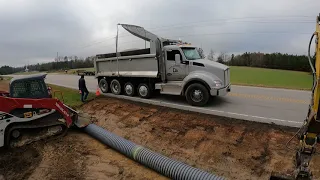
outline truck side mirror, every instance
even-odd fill
[[[175,54],[175,62],[176,64],[180,64],[181,60],[180,62],[180,54]]]

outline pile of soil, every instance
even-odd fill
[[[290,150],[285,147],[285,143],[293,136],[297,129],[293,128],[287,128],[278,126],[238,120],[177,110],[169,108],[148,105],[110,98],[100,98],[91,103],[84,105],[82,109],[97,119],[97,124],[116,134],[167,156],[184,162],[188,164],[231,179],[268,179],[272,171],[288,174],[291,173],[294,167],[293,161],[295,152]],[[316,168],[320,163],[315,155],[313,162],[312,169],[316,177],[320,177],[320,171]],[[298,143],[296,137],[289,146],[292,148],[297,147]]]
[[[277,126],[238,120],[182,111],[164,107],[154,106],[110,98],[102,97],[83,105],[80,109],[92,116],[96,124],[101,126],[107,130],[143,146],[174,159],[179,160],[212,173],[223,176],[229,179],[268,179],[272,171],[283,173],[291,173],[294,167],[293,160],[295,152],[286,148],[285,144],[297,130]],[[67,136],[57,140],[45,142],[41,141],[13,151],[1,150],[0,155],[0,175],[7,179],[126,179],[161,180],[167,178],[131,160],[94,139],[83,133],[71,129]],[[311,165],[315,177],[320,177],[320,172],[317,168],[320,164],[319,157],[315,156]],[[295,138],[290,145],[291,148],[298,146]]]

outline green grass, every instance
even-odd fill
[[[5,76],[1,76],[0,74],[0,81],[9,81],[14,77]]]
[[[61,91],[59,92],[55,92],[54,97],[55,97],[62,101],[67,105],[71,107],[76,108],[82,105],[83,104],[81,101],[81,95],[80,95],[78,90],[67,88],[50,84],[48,84],[52,89],[52,91]],[[91,93],[89,93],[87,100],[88,101],[89,101],[95,98],[95,94]],[[62,94],[64,96],[61,96],[61,92]]]
[[[42,73],[44,72],[35,71],[31,71],[29,72],[19,72],[12,74],[15,75],[26,75],[37,74]]]
[[[231,84],[242,85],[256,86],[267,87],[284,88],[291,89],[310,90],[312,85],[312,77],[309,73],[293,71],[283,70],[268,69],[260,68],[244,67],[232,66],[230,67],[231,79]]]

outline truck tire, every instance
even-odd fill
[[[137,92],[139,96],[139,97],[147,99],[150,98],[151,94],[151,89],[146,83],[142,83],[138,85]]]
[[[196,83],[189,85],[189,86],[186,90],[186,94],[185,92],[186,99],[190,105],[195,106],[202,106],[206,105],[209,99],[210,99],[210,95],[208,90],[207,89],[204,85],[197,83]]]
[[[109,86],[107,81],[105,80],[107,79],[101,79],[99,82],[99,86],[100,90],[104,93],[107,93],[109,89]]]
[[[125,95],[130,96],[134,96],[135,94],[135,88],[133,84],[131,82],[127,82],[124,86],[124,91]]]
[[[113,79],[110,84],[110,88],[112,93],[116,95],[120,95],[121,94],[121,90],[122,90],[120,82],[116,79]]]

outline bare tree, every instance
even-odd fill
[[[204,52],[202,48],[198,48],[198,50],[197,48],[198,52],[202,59],[206,58],[205,57],[205,56]]]
[[[212,61],[214,61],[214,52],[211,48],[210,51],[208,55],[208,59]]]
[[[221,52],[218,57],[217,60],[218,63],[224,63],[224,62],[226,58],[226,56],[224,52]]]

